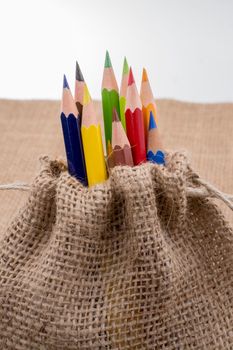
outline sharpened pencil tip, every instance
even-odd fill
[[[157,127],[154,116],[152,110],[150,113],[149,126],[149,130],[157,128]]]
[[[128,86],[133,85],[131,84],[135,83],[134,77],[132,72],[132,68],[130,66],[129,77],[128,82]]]
[[[147,72],[145,68],[143,68],[142,79],[143,83],[144,82],[148,81],[148,77]]]
[[[129,68],[128,63],[126,57],[124,57],[123,70],[123,75],[130,73],[129,72]]]
[[[116,122],[120,121],[119,120],[119,117],[116,109],[115,107],[113,110],[112,120]]]
[[[63,88],[65,88],[69,89],[69,87],[66,76],[64,73],[63,80]]]
[[[108,50],[106,50],[105,63],[105,68],[111,68],[112,66],[111,60],[110,57]]]
[[[80,81],[84,81],[84,78],[79,65],[77,61],[76,62],[76,80]]]

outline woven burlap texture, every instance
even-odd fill
[[[186,197],[186,185],[195,187],[195,175],[190,167],[186,155],[175,153],[170,156],[167,168],[147,163],[136,167],[114,167],[108,182],[87,189],[69,175],[61,163],[43,157],[40,172],[34,181],[27,201],[1,238],[0,247],[0,349],[34,350],[121,349],[167,349],[171,350],[194,349],[233,349],[233,232],[212,200]]]

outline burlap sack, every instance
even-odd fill
[[[114,168],[108,181],[93,188],[85,188],[69,175],[60,163],[43,159],[41,172],[34,181],[27,203],[2,237],[0,244],[0,349],[52,349],[102,349],[180,349],[233,349],[233,232],[211,199],[187,196],[187,187],[197,187],[196,176],[190,168],[184,155],[176,153],[171,156],[166,168],[148,163],[134,168],[124,167]]]

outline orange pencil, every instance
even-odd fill
[[[147,143],[147,139],[148,131],[150,116],[150,112],[152,112],[155,119],[156,124],[158,125],[158,121],[157,114],[156,106],[151,87],[149,81],[146,69],[144,68],[143,67],[142,79],[141,84],[140,95],[142,103],[142,109],[144,122],[145,138],[146,143]]]

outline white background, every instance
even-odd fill
[[[40,98],[59,99],[61,95],[62,77],[65,72],[72,88],[74,84],[75,59],[78,60],[93,98],[100,98],[100,91],[105,51],[108,48],[117,78],[120,82],[123,58],[125,54],[133,68],[138,85],[140,81],[142,67],[146,66],[155,96],[198,102],[233,101],[233,0],[114,0],[37,0],[0,0],[0,98]]]

